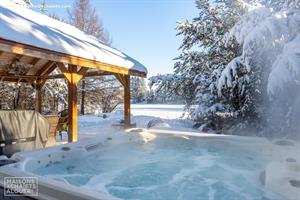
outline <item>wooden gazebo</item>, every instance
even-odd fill
[[[36,103],[35,107],[38,112],[41,112],[42,97],[41,91],[47,79],[57,79],[64,78],[68,80],[68,99],[69,121],[69,129],[68,138],[69,142],[77,141],[77,82],[84,77],[110,75],[114,75],[124,87],[124,113],[125,127],[130,126],[130,76],[135,76],[146,77],[147,71],[143,65],[125,54],[102,43],[95,38],[84,33],[74,27],[29,9],[5,2],[0,2],[0,76],[1,81],[21,82],[28,82],[33,86],[36,92]],[[2,63],[8,63],[10,67],[17,63],[23,63],[27,66],[26,70],[20,71],[6,67]],[[51,74],[55,69],[59,69],[60,74]]]

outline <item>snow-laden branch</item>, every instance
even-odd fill
[[[241,18],[241,19],[230,31],[225,38],[225,40],[229,45],[232,40],[236,40],[242,47],[242,54],[240,57],[233,59],[223,71],[218,82],[218,91],[220,95],[223,86],[232,87],[233,75],[232,73],[236,67],[237,59],[245,68],[249,72],[253,71],[253,67],[257,70],[268,72],[270,72],[268,87],[269,94],[274,94],[275,89],[283,89],[285,83],[293,80],[298,75],[299,65],[299,48],[300,44],[298,35],[300,30],[300,9],[284,9],[279,11],[269,8],[261,7],[250,12]]]
[[[224,86],[231,87],[233,86],[233,83],[232,83],[237,74],[238,68],[241,64],[241,57],[236,57],[238,58],[233,59],[225,68],[222,72],[219,79],[218,80],[217,87],[218,91],[218,95],[221,96],[222,94],[222,90]]]
[[[271,96],[275,96],[276,91],[281,90],[283,90],[285,85],[290,82],[294,82],[300,86],[300,34],[298,34],[298,36],[293,40],[285,45],[282,52],[277,58],[274,63],[272,67],[272,70],[269,76],[268,83],[268,92]]]

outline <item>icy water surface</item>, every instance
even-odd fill
[[[158,200],[204,200],[208,199],[223,200],[263,200],[274,199],[262,189],[259,179],[259,174],[265,168],[266,160],[252,150],[240,147],[238,149],[235,145],[219,140],[212,141],[196,139],[188,139],[172,137],[164,137],[145,144],[128,143],[104,147],[85,157],[77,160],[71,160],[50,165],[50,166],[38,169],[33,172],[39,175],[55,178],[63,178],[69,183],[73,185],[86,188],[90,190],[107,193],[120,198],[125,199]]]

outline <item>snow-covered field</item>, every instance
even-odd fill
[[[131,109],[132,117],[132,122],[136,123],[136,128],[146,128],[151,120],[155,122],[151,124],[161,128],[166,128],[174,130],[186,130],[193,131],[191,122],[187,120],[180,119],[183,113],[184,105],[180,105],[146,104],[132,104]],[[90,138],[102,133],[110,133],[123,131],[122,127],[114,126],[113,125],[123,118],[123,109],[121,108],[114,112],[107,115],[109,117],[105,118],[101,115],[91,115],[79,116],[78,123],[78,129],[79,139]],[[66,133],[63,138],[66,139]]]
[[[165,119],[177,119],[181,117],[183,113],[184,105],[179,105],[159,104],[134,104],[130,107],[132,108],[131,114],[135,116],[148,116],[159,117]]]

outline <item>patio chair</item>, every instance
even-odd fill
[[[56,135],[58,126],[59,118],[60,118],[59,115],[45,115],[44,117],[48,120],[50,124],[50,128],[49,132],[48,139],[46,146],[52,146],[56,144]]]
[[[38,112],[34,111],[18,110],[20,111],[0,111],[0,153],[6,155],[10,156],[15,153],[21,151],[27,151],[32,150],[37,148],[41,148],[45,147],[48,137],[50,128],[50,124],[47,119]]]
[[[59,117],[57,129],[57,130],[59,133],[62,140],[62,133],[63,131],[67,132],[68,130],[68,118],[69,116],[68,109],[64,109],[66,110],[63,110],[58,113]]]

